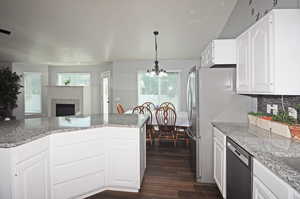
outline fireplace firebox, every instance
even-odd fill
[[[56,116],[66,116],[75,115],[75,104],[56,104]]]

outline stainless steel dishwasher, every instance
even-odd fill
[[[227,195],[226,199],[252,199],[252,156],[246,151],[232,140],[227,137],[226,158],[226,167]]]

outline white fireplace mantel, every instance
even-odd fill
[[[56,104],[74,104],[75,106],[75,113],[78,114],[90,114],[91,112],[90,103],[91,105],[91,96],[90,87],[76,86],[49,86],[47,87],[48,93],[48,115],[49,117],[57,115],[56,114]]]

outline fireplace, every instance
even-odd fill
[[[56,104],[56,116],[64,116],[75,115],[75,104]]]

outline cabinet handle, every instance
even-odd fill
[[[16,173],[13,175],[17,177],[19,175]]]

